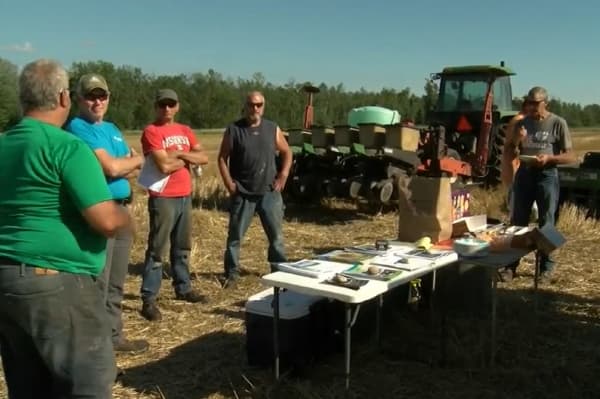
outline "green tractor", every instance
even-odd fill
[[[428,117],[432,128],[426,138],[422,159],[422,171],[433,174],[440,173],[458,175],[493,186],[500,182],[501,163],[507,122],[517,113],[512,106],[512,91],[510,77],[515,73],[502,62],[499,66],[493,65],[484,65],[449,67],[444,68],[442,72],[431,74],[432,80],[439,80],[439,94],[435,108]]]

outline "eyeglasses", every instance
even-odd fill
[[[164,101],[166,102],[161,102],[157,103],[157,107],[163,109],[168,108],[166,107],[173,109],[171,108],[175,108],[177,106],[177,102],[175,101]]]
[[[84,99],[91,102],[95,102],[97,100],[102,101],[102,102],[107,100],[108,98],[108,93],[96,94],[98,93],[89,93],[84,95]]]
[[[248,107],[251,108],[262,108],[264,104],[264,103],[260,102],[262,103],[247,103]]]
[[[528,100],[525,103],[528,105],[536,105],[536,106],[543,102],[545,102],[545,100],[536,101]]]

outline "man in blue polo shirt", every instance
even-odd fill
[[[117,127],[112,123],[103,120],[108,108],[110,94],[106,80],[100,74],[86,74],[81,77],[76,88],[76,92],[79,114],[68,123],[65,128],[86,142],[94,152],[102,168],[114,201],[126,210],[131,198],[131,189],[128,179],[138,173],[144,158],[128,147],[123,136]],[[123,288],[128,268],[130,251],[133,238],[130,230],[124,230],[108,241],[106,261],[104,270],[98,281],[104,296],[107,310],[111,318],[112,326],[114,350],[124,352],[140,352],[148,349],[148,342],[144,340],[127,340],[123,334],[121,303],[123,298]]]

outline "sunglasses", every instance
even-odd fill
[[[177,102],[173,101],[164,101],[166,102],[161,102],[157,103],[157,107],[162,109],[169,108],[175,108],[177,104]]]
[[[91,102],[95,102],[96,100],[105,101],[108,99],[108,93],[104,93],[100,94],[96,93],[89,93],[84,95],[84,99]]]
[[[261,103],[247,103],[248,107],[253,108],[262,108],[264,104],[265,103],[259,102]]]

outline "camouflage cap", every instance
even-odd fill
[[[101,89],[107,92],[109,92],[107,83],[105,79],[100,74],[86,74],[82,76],[79,80],[77,87],[77,92],[80,94],[86,94],[90,92],[95,89]]]
[[[157,103],[163,100],[172,100],[176,102],[179,102],[178,97],[175,91],[171,89],[161,89],[156,92],[155,101]]]

